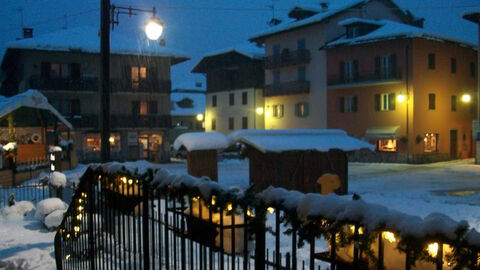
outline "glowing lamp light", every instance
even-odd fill
[[[263,115],[264,111],[264,108],[262,107],[257,107],[256,109],[256,113],[259,115]]]
[[[74,229],[74,231],[78,233],[80,231],[80,227],[79,226],[75,226]]]
[[[406,98],[406,96],[402,94],[398,94],[400,95],[397,95],[397,100],[400,104],[401,103],[405,102]]]
[[[133,180],[131,179],[129,179],[128,182],[129,185],[133,184]]]
[[[396,241],[396,239],[394,233],[386,231],[384,232],[382,232],[382,237],[386,240],[391,243],[395,243]]]
[[[233,207],[231,203],[228,203],[227,206],[227,210],[230,211],[234,208]]]
[[[164,26],[163,22],[158,19],[157,17],[153,16],[145,25],[145,33],[147,37],[151,40],[158,40],[162,34],[163,32]]]
[[[66,260],[70,260],[68,259],[72,256],[69,254],[67,254],[65,258]]]
[[[461,101],[465,103],[470,103],[471,101],[471,95],[467,94],[463,94],[461,97]]]
[[[273,214],[275,211],[276,210],[272,207],[268,207],[267,210],[268,213]]]
[[[200,113],[201,114],[197,114],[196,117],[196,119],[199,121],[203,121],[204,119],[204,115]]]
[[[211,205],[215,205],[216,203],[215,197],[213,196],[212,195],[211,204]]]
[[[437,256],[439,247],[439,244],[435,242],[436,243],[430,243],[427,247],[427,251],[430,256],[434,258]]]
[[[109,141],[112,146],[115,142],[115,138],[114,137],[110,137],[109,140]]]
[[[247,209],[247,216],[250,217],[254,217],[254,215],[252,211],[253,210]]]

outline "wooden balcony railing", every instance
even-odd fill
[[[125,115],[121,115],[115,114],[110,116],[111,128],[131,128],[142,127],[163,128],[167,128],[171,127],[171,115]],[[99,124],[99,115],[76,115],[67,117],[66,117],[72,124],[75,128],[97,128]]]
[[[32,75],[29,80],[30,88],[34,89],[43,90],[50,90],[81,91],[98,91],[98,78],[80,78],[76,79],[70,78],[44,78],[38,75]]]
[[[152,80],[142,80],[135,82],[131,80],[121,79],[112,79],[111,88],[113,92],[119,92],[142,93],[170,93],[171,89],[171,80],[165,80],[163,81],[151,79]]]
[[[328,86],[336,85],[353,84],[360,83],[364,84],[365,83],[369,83],[374,84],[383,82],[398,81],[402,80],[402,76],[401,72],[396,72],[388,74],[362,74],[355,76],[348,77],[339,75],[340,74],[330,75],[328,78]]]
[[[283,67],[287,66],[305,64],[310,62],[310,50],[302,50],[292,51],[284,50],[281,54],[268,56],[264,60],[266,69],[270,69]]]
[[[286,82],[278,83],[267,85],[265,87],[264,96],[268,97],[269,96],[275,96],[288,95],[308,93],[310,92],[310,81],[292,81],[290,82]]]

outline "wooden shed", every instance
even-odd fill
[[[374,150],[374,146],[365,142],[349,136],[342,130],[267,130],[253,131],[240,131],[233,134],[231,140],[243,143],[245,147],[245,153],[249,159],[249,183],[255,185],[255,189],[259,191],[270,186],[281,187],[306,193],[314,192],[325,194],[333,192],[345,195],[348,191],[348,161],[346,152],[365,148]]]
[[[187,150],[187,163],[188,173],[193,176],[199,177],[206,176],[214,181],[218,181],[217,151],[225,149],[229,146],[229,142],[226,136],[218,132],[194,132],[190,133],[185,133],[179,136],[174,142],[173,146],[176,151]]]

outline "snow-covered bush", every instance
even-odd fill
[[[11,206],[5,207],[1,210],[1,214],[8,217],[13,216],[18,216],[22,217],[27,215],[29,213],[35,209],[35,207],[32,202],[28,201],[20,201],[15,203],[15,204]]]
[[[66,210],[67,208],[67,204],[60,199],[58,198],[50,198],[41,201],[37,204],[37,208],[35,214],[35,218],[43,222],[44,222],[46,216],[47,216],[57,210]]]
[[[51,146],[49,149],[49,153],[62,152],[62,148],[59,146]]]
[[[50,229],[56,229],[61,223],[65,214],[66,210],[56,210],[54,211],[45,217],[44,223],[47,228]]]
[[[56,171],[55,171],[51,173],[48,178],[48,184],[51,186],[58,188],[62,188],[66,187],[67,183],[67,180],[66,175],[60,172]]]

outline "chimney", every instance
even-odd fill
[[[322,0],[320,3],[322,13],[323,12],[324,12],[328,10],[328,8],[329,2],[324,0]]]
[[[33,38],[33,28],[25,27],[23,29],[23,38]]]

